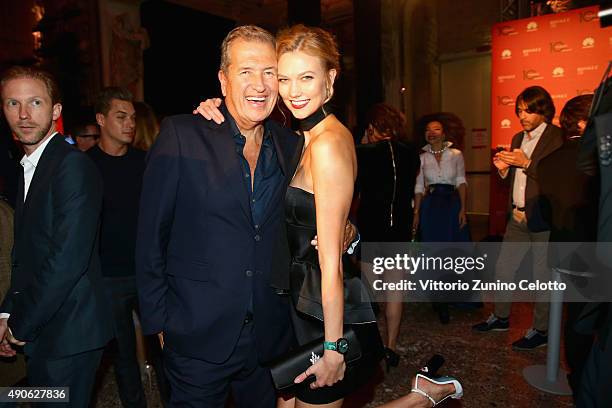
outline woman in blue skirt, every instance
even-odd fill
[[[465,130],[461,121],[456,115],[449,113],[438,113],[424,116],[418,121],[419,127],[423,129],[426,143],[420,156],[421,166],[415,188],[415,199],[413,223],[413,230],[419,232],[420,242],[466,242],[470,240],[469,230],[467,226],[466,209],[467,184],[465,174],[465,168],[463,155],[459,149],[452,147],[462,140]],[[433,307],[437,310],[441,322],[445,324],[449,322],[448,304],[444,303],[436,303]]]

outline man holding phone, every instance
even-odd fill
[[[509,207],[510,215],[503,240],[504,244],[512,241],[513,245],[503,245],[495,268],[495,278],[504,281],[512,281],[524,258],[531,248],[533,279],[549,281],[549,271],[547,265],[547,243],[549,239],[550,229],[541,213],[539,186],[536,175],[537,163],[563,145],[562,130],[551,123],[555,113],[555,107],[550,95],[543,87],[531,86],[522,91],[516,99],[515,112],[520,121],[523,131],[514,135],[509,151],[501,150],[494,156],[493,161],[501,178],[510,182],[510,198]],[[546,293],[541,293],[536,300],[534,311],[533,326],[524,337],[514,342],[511,347],[516,350],[530,350],[547,344],[547,333],[549,304]],[[509,330],[509,319],[511,307],[510,293],[503,293],[496,296],[495,311],[485,322],[476,325],[472,328],[477,332],[504,331]]]

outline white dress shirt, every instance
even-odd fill
[[[415,188],[415,194],[422,194],[427,186],[434,184],[449,184],[457,187],[463,183],[467,184],[465,174],[465,168],[463,156],[460,150],[451,148],[452,143],[448,142],[446,148],[442,153],[439,164],[433,153],[429,144],[422,148],[424,152],[420,154],[420,160],[421,162],[420,171],[417,177]]]
[[[54,132],[47,140],[45,140],[42,144],[38,146],[33,153],[29,155],[24,155],[20,162],[24,169],[24,202],[25,202],[29,188],[39,161],[46,147],[50,141],[58,132]],[[11,314],[7,313],[0,313],[0,319],[9,318]]]
[[[520,208],[525,207],[525,192],[527,180],[527,176],[524,170],[525,169],[517,168],[515,172],[512,194],[513,205]],[[524,136],[520,148],[525,154],[528,159],[530,159],[533,152],[542,135],[546,128],[547,124],[544,122],[529,133],[524,130]]]
[[[24,203],[26,200],[28,191],[35,172],[36,168],[41,157],[46,147],[50,141],[58,132],[55,132],[29,155],[24,155],[20,162],[24,169]]]

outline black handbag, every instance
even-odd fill
[[[286,392],[294,386],[313,382],[316,379],[314,375],[309,376],[305,381],[300,384],[295,384],[294,379],[299,375],[303,373],[320,358],[323,356],[323,349],[324,337],[318,339],[303,345],[298,348],[293,350],[271,362],[269,366],[275,388],[280,391]],[[359,361],[362,355],[361,347],[356,335],[352,328],[348,328],[344,333],[344,337],[348,340],[349,347],[344,356],[347,368]]]

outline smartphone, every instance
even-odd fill
[[[501,152],[506,151],[508,150],[508,146],[504,145],[499,145],[495,148],[497,152]]]

